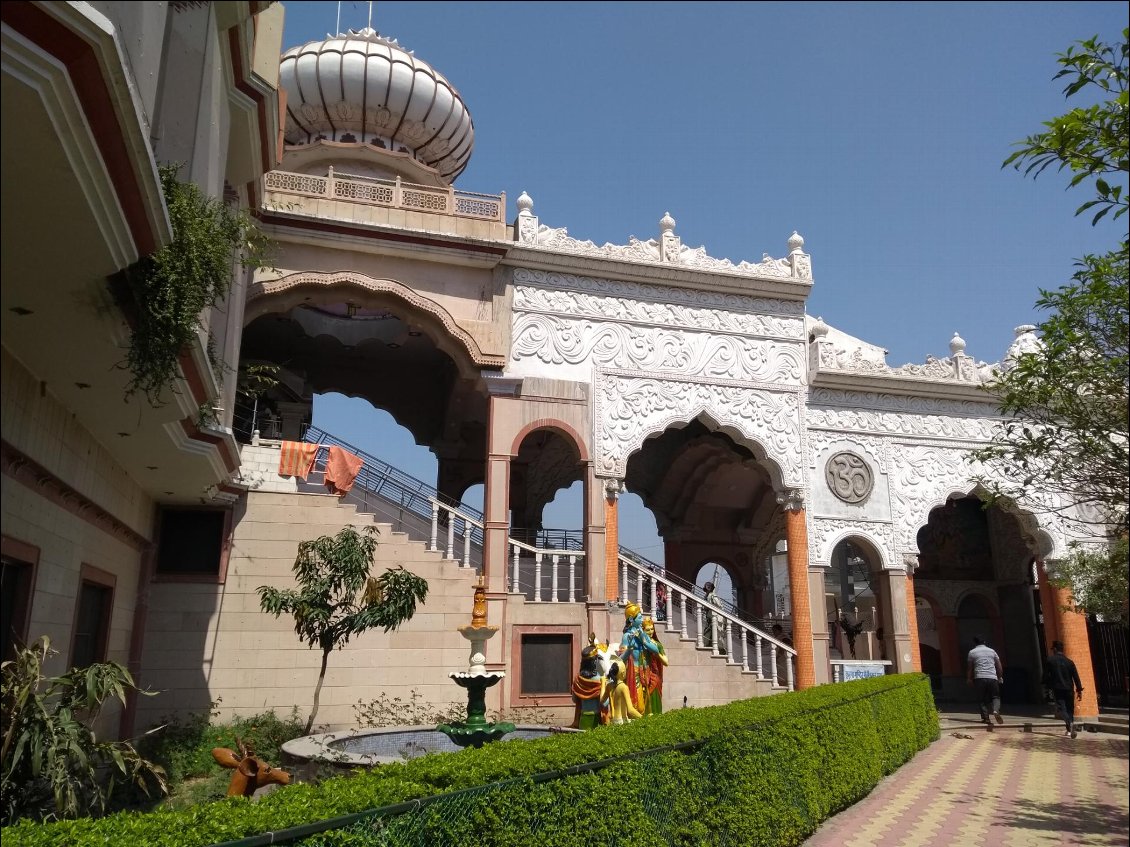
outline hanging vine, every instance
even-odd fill
[[[176,380],[179,357],[198,335],[204,310],[219,303],[229,292],[235,258],[244,267],[269,267],[267,253],[270,242],[245,211],[233,210],[218,199],[208,196],[195,183],[178,181],[180,165],[166,165],[159,168],[161,184],[173,231],[172,241],[128,270],[116,281],[118,300],[132,317],[132,331],[125,366],[132,374],[125,393],[127,400],[140,391],[154,408],[163,405],[162,392]],[[122,298],[122,282],[130,297]]]

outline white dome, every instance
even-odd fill
[[[295,47],[283,54],[280,65],[280,83],[287,93],[287,112],[284,135],[287,144],[302,145],[322,140],[361,144],[407,153],[434,170],[449,184],[467,167],[473,146],[473,124],[469,111],[454,87],[429,65],[370,28]]]

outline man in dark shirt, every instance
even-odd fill
[[[1063,643],[1057,640],[1053,642],[1053,654],[1046,660],[1043,679],[1045,687],[1051,690],[1057,705],[1065,722],[1065,735],[1069,735],[1073,739],[1077,737],[1077,731],[1074,725],[1074,700],[1072,696],[1072,688],[1074,687],[1076,699],[1081,700],[1083,690],[1078,672],[1073,661],[1065,656]]]

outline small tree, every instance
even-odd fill
[[[418,603],[424,603],[428,589],[427,581],[400,567],[392,568],[374,578],[370,576],[377,540],[375,527],[367,527],[360,533],[350,525],[337,534],[300,542],[293,570],[300,589],[282,590],[266,586],[258,587],[262,609],[278,618],[284,612],[294,616],[296,634],[312,648],[319,647],[322,652],[320,671],[305,732],[310,734],[319,706],[319,700],[331,652],[346,645],[352,636],[380,626],[387,632],[412,618]]]

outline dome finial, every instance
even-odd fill
[[[790,253],[800,251],[802,250],[805,242],[803,237],[795,230],[786,242]]]
[[[532,209],[534,204],[532,199],[524,189],[515,202],[520,214],[525,215],[532,214]]]
[[[966,348],[966,344],[965,340],[961,338],[959,334],[955,331],[952,338],[949,343],[950,350],[952,355],[964,354]]]
[[[659,224],[661,233],[670,233],[674,231],[676,224],[675,219],[671,216],[669,212],[665,212],[664,216],[660,219]]]

